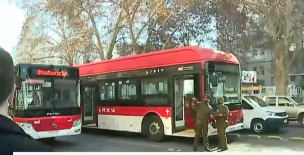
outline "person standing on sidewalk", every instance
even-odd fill
[[[226,129],[228,126],[228,120],[229,110],[227,106],[223,104],[224,102],[224,98],[220,97],[217,102],[218,102],[219,108],[218,106],[218,111],[213,113],[212,115],[216,117],[216,124],[218,135],[219,143],[219,147],[217,148],[221,150],[219,151],[223,151],[228,150],[227,144]]]
[[[198,102],[196,98],[194,96],[192,99],[192,106],[195,111],[196,109],[196,118],[195,131],[195,135],[194,142],[193,151],[197,151],[198,149],[197,147],[201,136],[203,138],[203,142],[204,150],[208,152],[210,152],[209,146],[208,133],[209,118],[211,113],[211,107],[209,104],[211,99],[209,95],[206,95],[204,98],[203,102]]]

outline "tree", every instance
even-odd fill
[[[118,43],[117,48],[119,55],[127,55],[143,53],[150,51],[162,50],[182,46],[186,46],[195,41],[199,44],[203,41],[206,34],[210,33],[212,26],[210,26],[212,22],[212,11],[211,1],[207,0],[206,1],[196,0],[187,1],[183,0],[168,0],[146,1],[130,1],[134,3],[128,5],[129,7],[123,7],[127,14],[127,28],[122,33],[124,37],[121,42]]]
[[[16,59],[18,63],[33,63],[38,62],[43,63],[43,59],[41,59],[41,53],[42,55],[41,49],[39,46],[41,39],[42,41],[42,36],[38,33],[41,32],[41,27],[35,25],[38,19],[38,16],[36,15],[36,11],[37,13],[39,9],[40,8],[35,5],[31,5],[27,3],[21,4],[21,6],[24,9],[26,14],[26,18],[23,24],[22,31],[20,35],[20,38],[17,47],[17,59]]]
[[[87,26],[84,20],[78,17],[73,20],[67,21],[66,18],[57,15],[49,11],[44,2],[37,2],[24,8],[27,13],[27,19],[24,24],[21,35],[20,40],[20,45],[32,45],[29,49],[36,49],[40,51],[42,58],[34,58],[34,60],[45,58],[55,57],[63,59],[67,64],[72,65],[76,64],[81,55],[81,53],[86,47],[90,45],[91,41],[91,36],[89,31],[85,31]],[[35,29],[31,29],[31,27],[35,27]]]
[[[230,52],[237,56],[242,63],[243,64],[247,62],[249,57],[250,58],[258,53],[258,52],[267,51],[272,48],[273,43],[271,39],[266,33],[264,29],[265,26],[260,22],[248,7],[243,5],[239,7],[239,3],[235,3],[235,1],[218,0],[214,2],[217,3],[216,15],[217,27],[217,45],[218,49],[223,51]]]
[[[122,23],[124,19],[124,14],[120,7],[117,6],[117,4],[121,5],[124,1],[123,0],[119,1],[114,1],[96,0],[92,1],[88,0],[48,0],[47,6],[50,11],[62,18],[66,17],[67,21],[72,21],[81,16],[86,23],[88,31],[92,31],[92,37],[91,42],[93,46],[92,49],[97,52],[101,60],[110,59],[113,57],[113,51],[117,41],[117,38],[122,27]]]
[[[274,50],[275,72],[275,81],[277,89],[277,95],[286,95],[286,88],[288,84],[288,69],[292,60],[289,55],[295,55],[295,52],[290,52],[290,46],[294,43],[293,39],[296,33],[295,27],[298,23],[298,19],[294,16],[299,14],[299,10],[295,6],[301,1],[295,0],[236,0],[233,2],[236,3],[241,7],[247,7],[252,13],[257,15],[259,19],[265,24],[265,30],[267,34],[271,37],[274,43],[274,47],[273,52]],[[303,28],[302,24],[300,27]],[[298,51],[297,49],[293,51]],[[302,44],[300,47],[302,48]]]

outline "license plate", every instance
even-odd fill
[[[284,123],[287,123],[287,119],[286,120],[285,118]]]
[[[60,131],[49,131],[49,134],[56,134]]]

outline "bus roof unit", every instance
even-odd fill
[[[89,63],[75,66],[79,68],[80,75],[87,76],[97,74],[102,74],[120,71],[136,70],[154,67],[160,67],[167,66],[198,62],[211,61],[223,61],[231,63],[239,64],[237,58],[232,54],[219,51],[215,51],[210,49],[197,47],[198,46],[188,46],[184,47],[172,49],[141,54],[126,57],[122,57],[114,59],[108,60]]]

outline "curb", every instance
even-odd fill
[[[289,140],[294,141],[304,141],[304,138],[300,137],[292,137],[290,138],[289,139]]]
[[[234,133],[230,133],[232,134],[227,134],[227,136],[234,136],[238,138],[243,137],[247,137],[257,139],[267,139],[278,140],[282,140],[297,141],[304,141],[304,137],[291,137],[289,138],[285,137],[285,138],[278,136],[271,135],[269,136],[264,136],[266,137],[263,136],[251,134],[247,135],[238,134]]]
[[[282,140],[283,138],[279,136],[268,136],[264,138],[269,139],[271,139]]]
[[[257,135],[247,135],[248,137],[253,138],[261,139],[261,136]]]

